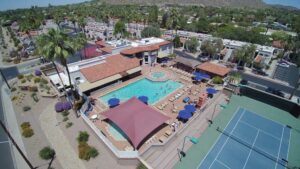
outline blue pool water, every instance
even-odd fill
[[[155,72],[151,74],[152,76],[152,77],[156,78],[160,78],[165,76],[165,73],[163,72]]]
[[[126,134],[118,127],[113,123],[110,123],[110,126],[108,127],[108,131],[111,135],[116,141],[125,141],[126,139]]]
[[[135,96],[136,97],[143,96],[147,96],[149,100],[148,101],[149,104],[153,104],[166,96],[182,86],[182,84],[178,82],[172,81],[174,80],[169,80],[162,82],[155,82],[145,78],[140,80],[139,80],[124,87],[109,93],[101,97],[100,96],[100,100],[107,105],[107,101],[112,98],[117,98],[121,100],[121,102],[129,99]]]

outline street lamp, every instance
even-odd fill
[[[211,124],[213,124],[213,119],[215,111],[217,106],[219,106],[224,109],[228,106],[227,105],[221,104],[217,104],[214,106],[214,110],[212,114],[211,119],[210,119],[207,121]]]
[[[188,136],[185,136],[184,139],[183,144],[181,149],[179,149],[177,148],[179,155],[178,153],[179,156],[180,162],[183,156],[184,158],[186,155],[186,153],[184,151],[184,147],[186,139],[190,139],[188,140],[194,144],[197,144],[199,141],[197,138]]]

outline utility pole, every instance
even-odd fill
[[[12,137],[7,129],[1,120],[0,119],[0,124],[3,129],[9,138],[12,142],[13,144],[17,149],[20,154],[23,158],[30,168],[31,169],[36,169],[36,167],[33,167],[33,166],[24,154],[15,141]]]
[[[2,77],[7,85],[10,90],[11,88],[9,84],[8,84],[7,80],[4,75],[2,71],[2,69],[0,69],[0,72]]]

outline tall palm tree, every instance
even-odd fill
[[[72,46],[73,46],[75,51],[76,51],[83,49],[84,51],[84,58],[86,58],[86,53],[85,46],[87,42],[87,39],[84,33],[79,33],[76,37],[74,41],[71,43],[73,43]],[[82,57],[81,50],[80,52],[80,57],[82,61]]]
[[[40,46],[42,52],[45,56],[46,57],[53,62],[57,59],[60,60],[61,64],[65,67],[67,72],[70,86],[72,91],[73,91],[73,87],[71,79],[69,70],[67,64],[67,59],[70,55],[75,53],[74,52],[73,45],[71,39],[64,33],[60,31],[57,31],[53,29],[50,29],[48,33],[43,35],[41,37],[45,43],[41,44],[44,46]]]

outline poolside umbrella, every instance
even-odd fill
[[[200,81],[204,78],[201,76],[196,76],[194,79],[197,81]]]
[[[218,93],[216,92],[218,91],[213,88],[207,88],[206,90],[208,94],[213,94]]]
[[[185,105],[185,107],[184,107],[186,111],[187,111],[192,113],[196,111],[196,107],[194,105],[188,104],[189,105]]]
[[[111,108],[116,106],[119,105],[120,101],[118,98],[112,98],[108,100],[108,103],[110,107]]]
[[[211,79],[211,76],[207,74],[204,74],[200,76],[202,76],[202,77],[207,79]]]
[[[148,102],[148,97],[146,96],[139,96],[138,99],[144,103],[147,104]]]
[[[196,76],[202,76],[202,73],[198,72],[193,72],[193,75]]]
[[[185,120],[188,120],[191,116],[192,118],[192,116],[191,112],[190,112],[186,110],[181,110],[180,112],[179,110],[178,118]]]

